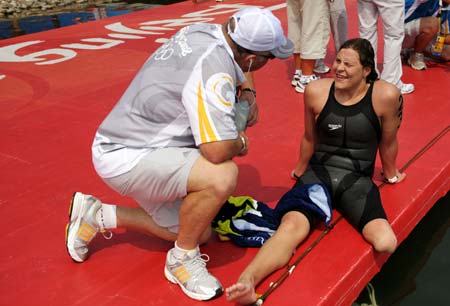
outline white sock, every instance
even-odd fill
[[[100,225],[101,229],[113,229],[117,228],[117,206],[115,205],[106,204],[102,204],[101,208],[97,211],[96,216],[97,223]]]
[[[296,69],[295,72],[295,74],[302,75],[302,70],[300,69]]]
[[[174,244],[174,248],[173,255],[178,258],[184,257],[183,256],[183,255],[191,251],[195,251],[196,249],[189,250],[181,248],[178,246],[176,240]]]

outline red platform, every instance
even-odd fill
[[[148,55],[158,47],[162,38],[168,38],[184,25],[196,21],[221,23],[239,8],[249,4],[270,7],[286,26],[285,0],[225,0],[220,3],[205,0],[195,4],[189,1],[98,21],[0,41],[0,170],[0,208],[2,231],[0,235],[0,305],[28,306],[41,305],[207,305],[186,297],[179,288],[165,280],[163,273],[165,254],[172,244],[135,233],[118,230],[109,242],[99,237],[92,243],[92,257],[84,264],[75,264],[69,258],[64,247],[64,233],[70,197],[75,190],[93,194],[107,203],[136,204],[110,190],[97,176],[92,166],[90,148],[96,128],[116,102]],[[436,201],[449,190],[450,182],[450,90],[450,64],[434,63],[425,71],[415,71],[404,65],[404,81],[415,83],[417,90],[412,94],[405,96],[404,120],[399,137],[400,144],[399,165],[406,167],[407,179],[402,184],[382,187],[381,191],[383,202],[399,241],[403,241]],[[248,131],[252,147],[247,157],[235,159],[240,166],[240,180],[236,195],[250,195],[273,206],[292,184],[288,174],[295,164],[303,128],[303,95],[295,93],[290,83],[293,71],[293,60],[272,62],[255,75],[260,111],[260,122]],[[388,257],[376,253],[346,221],[341,219],[331,231],[321,239],[286,281],[265,301],[266,305],[349,306],[365,285],[380,269]],[[227,286],[233,283],[258,250],[238,248],[230,243],[220,243],[215,236],[202,250],[210,255],[209,269]],[[356,3],[347,1],[351,37],[357,36]],[[294,259],[318,239],[323,230],[317,229],[299,249]],[[262,293],[281,271],[268,278],[257,290]],[[206,302],[210,305],[226,305],[225,297]],[[331,45],[326,61],[330,65],[334,54]]]

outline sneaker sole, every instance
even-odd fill
[[[401,93],[402,95],[409,94],[415,91],[413,90],[409,90],[411,91],[402,91]]]
[[[412,90],[404,91],[400,90],[401,94],[409,94],[415,91],[415,88],[410,89]]]
[[[296,86],[295,89],[296,92],[300,93],[304,93],[304,88],[299,88],[301,87]]]
[[[211,300],[218,297],[223,294],[223,288],[221,288],[217,289],[215,295],[211,296],[208,296],[194,293],[188,290],[180,283],[176,277],[172,275],[172,273],[168,270],[166,266],[164,268],[164,274],[167,280],[174,284],[175,284],[179,285],[183,292],[192,299],[206,301]]]
[[[415,70],[419,71],[424,70],[426,70],[426,64],[425,67],[419,68],[415,66],[415,65],[411,63],[410,59],[408,59],[407,63],[408,61],[409,66]]]
[[[329,68],[326,70],[320,70],[315,68],[313,71],[316,73],[321,74],[325,74],[329,72],[330,72],[331,69]]]
[[[291,80],[291,85],[294,86],[296,86],[298,81],[294,80],[292,82]]]
[[[69,208],[69,224],[68,222],[66,226],[65,237],[65,242],[67,251],[69,255],[74,262],[80,263],[84,261],[84,260],[78,257],[73,249],[69,244],[69,232],[71,228],[71,225],[75,222],[79,215],[82,215],[83,211],[83,206],[81,201],[80,203],[80,197],[83,197],[82,193],[76,192],[75,192],[72,197]],[[81,199],[82,202],[82,198]]]
[[[410,64],[410,67],[415,70],[419,71],[426,70],[426,67],[419,68],[415,66]]]

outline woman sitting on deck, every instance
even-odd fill
[[[378,188],[372,181],[377,151],[379,151],[386,182],[391,184],[400,182],[406,177],[396,169],[396,160],[398,149],[397,133],[402,119],[402,97],[399,90],[393,85],[378,78],[374,64],[374,51],[369,41],[359,38],[349,40],[342,45],[333,64],[334,78],[321,79],[310,83],[306,88],[304,99],[305,111],[305,132],[301,143],[299,160],[292,174],[293,178],[297,179],[295,186],[319,183],[325,185],[332,199],[332,204],[363,236],[378,252],[393,253],[397,245],[397,239],[388,221],[382,205]],[[287,264],[296,248],[308,235],[320,218],[317,213],[302,206],[286,212],[281,219],[281,223],[275,234],[264,244],[256,256],[239,277],[237,283],[226,289],[227,300],[245,305],[256,301],[255,287],[268,275]]]

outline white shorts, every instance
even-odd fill
[[[325,57],[330,35],[330,14],[328,5],[326,0],[287,0],[287,11],[288,37],[294,42],[294,53],[301,54],[301,57],[305,59],[319,59]]]
[[[405,34],[402,46],[402,48],[409,49],[414,47],[416,37],[420,34],[420,19],[414,19],[404,25],[404,32]]]
[[[173,233],[177,233],[179,224],[178,217],[179,209],[183,199],[187,194],[187,183],[190,172],[195,162],[201,154],[197,148],[163,148],[152,151],[145,155],[131,171],[115,177],[109,178],[102,178],[105,183],[122,195],[132,197],[153,219],[159,225],[166,228]]]

